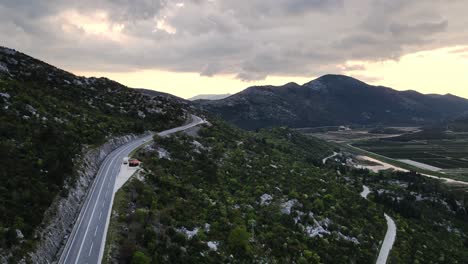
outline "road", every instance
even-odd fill
[[[384,216],[387,222],[387,231],[383,242],[377,259],[376,264],[386,264],[389,254],[392,248],[396,238],[397,229],[394,220],[386,214],[384,214]],[[370,193],[370,189],[367,186],[363,185],[363,191],[359,194],[365,199],[367,199],[368,194]]]
[[[338,155],[340,153],[333,152],[333,154],[327,157],[322,160],[322,164],[326,164],[327,160],[332,158]]]
[[[138,138],[118,148],[109,154],[102,163],[93,184],[88,192],[87,196],[80,213],[58,262],[61,263],[76,263],[85,264],[100,263],[102,259],[105,243],[105,239],[114,196],[114,187],[121,165],[123,158],[128,156],[132,151],[151,140],[152,140],[153,134]],[[206,122],[197,116],[192,116],[192,120],[189,124],[158,133],[161,137],[191,128]]]
[[[384,214],[384,215],[386,219],[388,228],[382,245],[379,254],[376,264],[386,264],[390,252],[392,248],[396,238],[396,225],[393,219],[386,214]]]
[[[363,185],[363,191],[360,193],[361,197],[365,198],[366,200],[369,193],[370,195],[370,190],[367,186]]]

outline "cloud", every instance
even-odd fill
[[[412,25],[393,23],[390,26],[390,32],[395,36],[421,35],[429,35],[440,32],[445,31],[448,27],[448,20],[438,22],[428,22]]]
[[[467,1],[455,0],[412,1],[400,0],[282,0],[274,1],[252,0],[182,0],[178,1],[158,0],[85,0],[79,1],[57,0],[44,1],[26,0],[0,0],[0,35],[5,36],[0,44],[21,50],[65,68],[80,71],[130,71],[142,69],[154,69],[181,72],[196,72],[203,76],[215,76],[219,74],[231,74],[244,81],[261,80],[271,75],[292,76],[315,76],[331,72],[341,72],[348,61],[375,61],[399,58],[408,53],[422,50],[467,43],[468,37],[461,33],[468,22],[468,18],[463,12],[468,6]]]

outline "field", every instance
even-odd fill
[[[354,146],[394,159],[406,159],[426,164],[443,169],[447,169],[468,168],[468,136],[467,138],[463,138],[444,140],[423,140],[404,142],[384,140],[375,140],[362,142],[353,144]]]
[[[452,178],[457,180],[468,181],[468,133],[450,133],[440,132],[434,133],[420,130],[415,127],[401,127],[396,129],[404,132],[400,134],[379,134],[371,133],[369,129],[362,128],[345,131],[332,131],[306,130],[300,131],[308,135],[319,138],[335,144],[339,147],[347,151],[360,155],[364,155],[378,159],[407,170],[413,170],[423,173],[440,177]]]
[[[339,131],[337,129],[333,129],[327,126],[327,129],[319,128],[307,128],[297,129],[299,132],[318,138],[322,139],[326,141],[337,143],[350,143],[360,141],[375,140],[375,139],[395,137],[405,133],[419,131],[417,127],[404,127],[392,128],[398,133],[390,134],[392,133],[378,134],[369,132],[376,128],[357,128],[349,130]]]

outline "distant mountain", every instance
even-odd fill
[[[448,123],[447,128],[456,132],[468,132],[468,116],[465,115],[457,118],[449,122]]]
[[[468,111],[468,100],[451,95],[426,95],[413,91],[397,91],[390,88],[379,86],[372,86],[353,78],[340,75],[326,75],[303,85],[291,83],[281,86],[255,86],[224,99],[212,101],[200,100],[194,102],[201,109],[209,111],[240,127],[250,129],[279,126],[301,127],[352,124],[424,125],[452,118]]]
[[[202,94],[192,97],[188,99],[189,101],[202,100],[218,100],[226,98],[232,95],[228,93],[229,94]]]

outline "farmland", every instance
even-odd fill
[[[354,146],[394,159],[407,159],[444,169],[468,168],[468,136],[467,138],[455,139],[433,140],[417,140],[406,142],[383,140],[375,140],[355,143]]]
[[[418,167],[426,171],[432,171],[437,172],[437,175],[443,174],[447,177],[467,181],[468,179],[468,134],[464,133],[453,133],[440,138],[425,139],[417,136],[408,141],[407,136],[383,139],[379,139],[355,142],[353,146],[394,160]]]
[[[370,156],[402,168],[436,176],[468,181],[468,133],[461,133],[449,132],[438,130],[420,130],[417,128],[410,128],[406,127],[397,129],[402,133],[396,134],[384,134],[372,133],[372,130],[362,128],[345,131],[300,131],[311,136],[317,137],[336,144],[339,147],[355,154]]]

